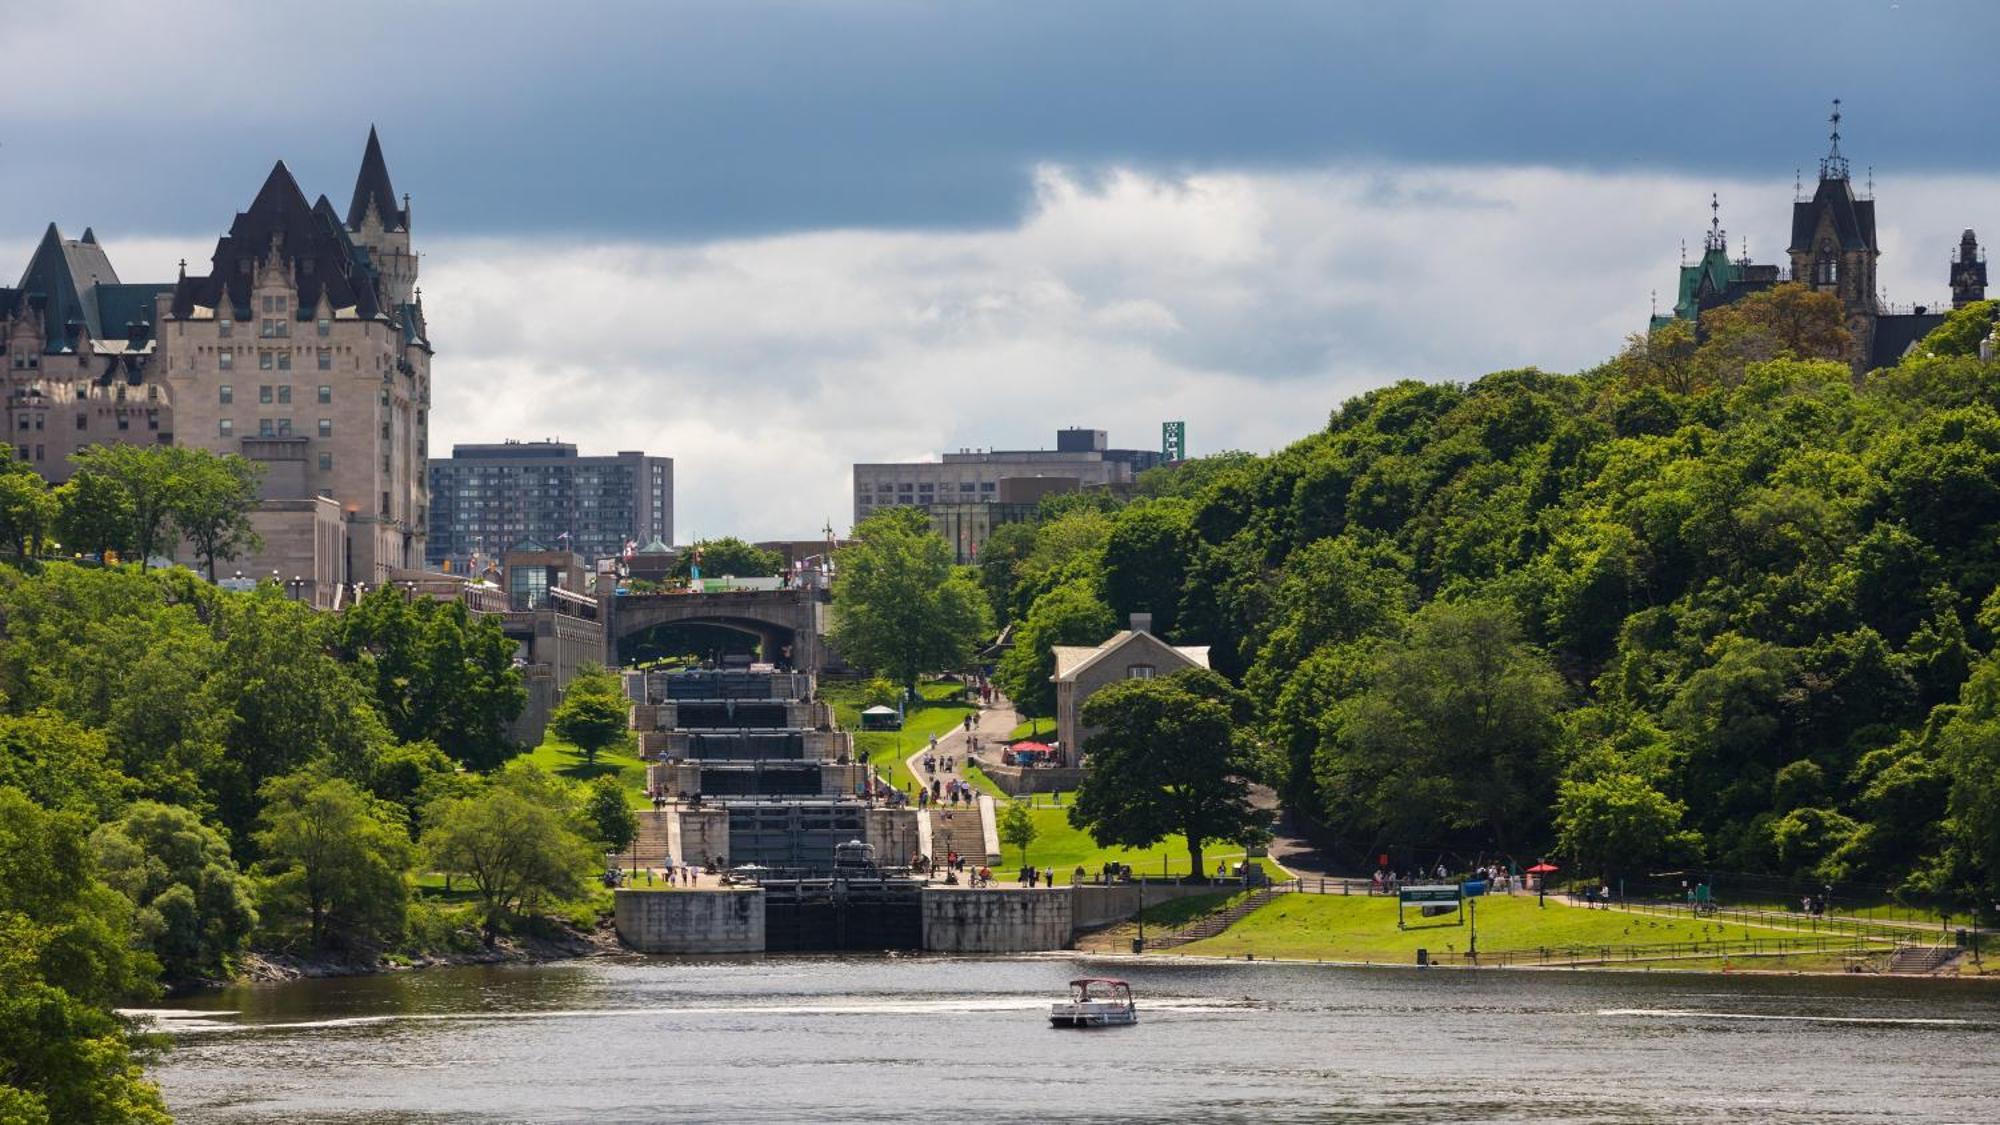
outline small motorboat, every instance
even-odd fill
[[[1137,1022],[1136,1009],[1128,982],[1107,978],[1081,978],[1070,982],[1070,998],[1051,1006],[1050,1018],[1052,1026],[1060,1028],[1084,1028],[1131,1025]]]

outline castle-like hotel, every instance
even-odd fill
[[[1675,307],[1671,314],[1653,316],[1653,329],[1677,318],[1697,322],[1701,313],[1791,279],[1840,298],[1854,345],[1849,359],[1858,372],[1895,365],[1923,337],[1942,323],[1947,310],[1918,304],[1905,312],[1890,310],[1880,300],[1876,277],[1878,249],[1874,199],[1855,196],[1849,162],[1840,150],[1840,102],[1834,101],[1829,152],[1820,162],[1818,184],[1811,199],[1795,195],[1787,274],[1774,264],[1754,264],[1747,255],[1731,260],[1719,218],[1713,218],[1699,261],[1681,266]],[[1948,270],[1951,306],[1958,307],[1985,298],[1986,265],[1974,231],[1966,228]]]
[[[16,288],[0,288],[0,353],[6,361],[6,437],[17,455],[53,481],[67,478],[71,453],[103,441],[177,444],[242,455],[265,466],[261,504],[252,518],[265,546],[240,564],[250,577],[282,576],[300,596],[327,605],[345,583],[388,581],[394,572],[423,566],[427,515],[426,466],[431,357],[411,244],[409,198],[395,196],[378,137],[371,129],[345,217],[323,196],[310,203],[281,161],[217,244],[207,271],[160,283],[122,283],[92,229],[70,241],[51,223]]]

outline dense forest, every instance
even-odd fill
[[[0,569],[0,1122],[165,1121],[164,1109],[138,1067],[147,1044],[110,1011],[176,986],[231,977],[250,953],[368,966],[385,957],[479,951],[511,932],[562,932],[544,913],[561,909],[594,922],[588,879],[634,828],[626,796],[613,782],[584,787],[531,767],[505,732],[525,698],[511,643],[493,619],[384,587],[341,613],[319,613],[270,582],[251,592],[224,591],[187,570],[23,561]]]
[[[1038,522],[999,529],[979,560],[984,590],[1016,641],[998,676],[1025,711],[1049,713],[1050,645],[1097,643],[1138,610],[1175,642],[1212,645],[1212,663],[1254,698],[1264,750],[1263,779],[1326,826],[1353,856],[1566,857],[1594,875],[1635,873],[1677,864],[1868,887],[1983,911],[2000,892],[2000,365],[1978,355],[1996,315],[1992,302],[1959,309],[1897,367],[1856,377],[1843,360],[1849,339],[1834,299],[1786,286],[1632,341],[1620,355],[1580,375],[1506,370],[1467,384],[1401,382],[1341,404],[1321,431],[1269,456],[1225,454],[1146,474],[1130,501],[1082,493],[1052,499]]]

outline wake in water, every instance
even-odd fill
[[[1599,1009],[1596,1014],[1602,1017],[1652,1017],[1682,1019],[1706,1019],[1819,1023],[1864,1025],[1918,1026],[1986,1029],[1999,1026],[1989,1022],[1952,1018],[1841,1016],[1729,1012],[1687,1009],[1643,1008]]]
[[[862,1016],[889,1014],[948,1016],[953,1014],[1046,1011],[1049,1001],[1035,996],[977,999],[905,1001],[844,1000],[809,1004],[725,1004],[441,1013],[392,1013],[282,1022],[244,1021],[240,1013],[182,1009],[123,1009],[119,1014],[153,1023],[157,1029],[178,1034],[227,1033],[323,1029],[407,1023],[521,1021],[568,1019],[609,1019],[673,1015]],[[1263,1007],[1255,1001],[1180,1001],[1168,999],[1143,1003],[1144,1012],[1180,1014],[1220,1013]]]

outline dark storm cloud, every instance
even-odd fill
[[[308,15],[289,5],[0,3],[0,53],[11,65],[0,107],[0,235],[19,236],[51,218],[123,231],[213,231],[250,198],[272,159],[286,157],[307,187],[344,201],[368,123],[381,123],[399,188],[417,193],[418,221],[434,232],[526,233],[584,231],[679,239],[835,227],[966,228],[1006,224],[1029,206],[1036,162],[1151,168],[1173,174],[1212,168],[1290,169],[1353,160],[1781,177],[1821,152],[1827,98],[1845,97],[1855,160],[1894,172],[1992,170],[2000,150],[1981,130],[2000,7],[1989,0],[1642,4],[1577,2],[928,4],[417,4],[358,1]]]

